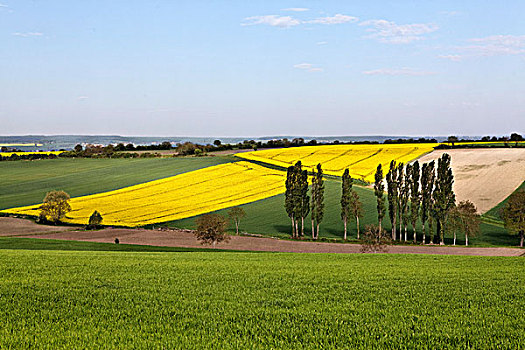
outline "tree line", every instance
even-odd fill
[[[374,232],[374,235],[384,237],[384,222],[387,212],[391,227],[390,240],[418,243],[417,227],[422,227],[421,243],[440,244],[445,245],[445,234],[453,234],[453,244],[456,244],[458,234],[464,234],[466,246],[470,238],[480,232],[481,218],[474,204],[469,199],[456,204],[456,197],[453,190],[454,178],[452,171],[450,154],[443,154],[438,160],[420,165],[418,161],[408,164],[391,161],[388,171],[384,176],[382,165],[378,165],[375,174],[374,192],[376,199],[377,227],[367,227],[367,233]],[[285,199],[285,210],[291,222],[292,238],[299,238],[305,236],[305,221],[310,214],[312,239],[319,239],[320,225],[324,216],[324,190],[322,165],[318,164],[310,176],[299,161],[287,169]],[[347,240],[348,222],[355,219],[357,231],[357,239],[361,239],[359,219],[364,215],[363,206],[356,191],[352,188],[354,180],[349,173],[349,169],[345,169],[342,177],[341,200],[341,217],[343,229],[343,239]],[[505,225],[510,232],[520,235],[520,244],[523,244],[525,213],[525,191],[515,195],[521,198],[509,200],[502,213]]]

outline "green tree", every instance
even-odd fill
[[[101,223],[103,220],[103,219],[100,213],[96,210],[90,215],[88,222],[88,227],[93,229],[98,227]]]
[[[228,215],[230,219],[234,222],[236,229],[236,233],[238,236],[239,232],[239,227],[241,219],[245,217],[246,215],[245,211],[240,207],[234,207],[229,210]]]
[[[454,179],[451,167],[450,168],[451,157],[446,152],[438,160],[437,174],[434,192],[433,195],[434,206],[433,211],[436,221],[437,231],[440,241],[440,245],[444,245],[444,233],[446,229],[447,218],[450,210],[455,204],[455,195],[453,191],[453,187]]]
[[[208,214],[198,217],[196,220],[197,229],[194,233],[195,237],[203,244],[211,244],[215,248],[216,244],[225,241],[229,241],[229,236],[225,232],[228,223],[226,219],[222,216],[218,214]]]
[[[298,211],[301,219],[301,236],[304,236],[304,220],[308,215],[310,211],[310,199],[308,195],[308,175],[307,170],[299,171],[298,178],[299,183],[298,186],[300,189],[299,197],[296,199],[299,204],[298,208],[299,207]]]
[[[72,210],[69,203],[70,197],[66,192],[62,191],[52,191],[47,193],[40,208],[41,209],[40,216],[41,217],[54,223],[56,223],[63,219],[68,212]]]
[[[341,202],[340,200],[341,206],[341,218],[344,224],[344,240],[348,239],[347,238],[347,225],[348,221],[352,215],[350,209],[351,197],[353,182],[353,180],[349,173],[349,169],[345,169],[342,178],[342,189]]]
[[[468,201],[462,201],[456,206],[452,207],[449,216],[449,221],[450,229],[454,232],[453,245],[456,245],[456,233],[459,232],[465,234],[465,245],[468,246],[468,238],[476,235],[480,232],[480,228],[481,218],[477,211],[475,206],[472,202]]]
[[[378,225],[380,232],[382,229],[382,220],[385,214],[384,191],[383,177],[383,173],[381,163],[377,167],[375,175],[374,192],[377,201],[377,205]]]
[[[292,229],[292,237],[294,238],[296,237],[295,212],[294,195],[295,183],[296,185],[295,177],[296,175],[294,166],[290,166],[287,170],[285,197],[285,209],[289,218],[291,219]]]
[[[525,228],[525,191],[521,190],[516,192],[515,192],[509,197],[507,202],[502,210],[502,217],[504,221],[505,228],[512,234],[520,236],[520,247],[523,247],[524,242]]]
[[[399,207],[400,215],[400,221],[404,230],[404,241],[407,242],[407,230],[409,219],[409,210],[410,184],[410,179],[412,171],[412,166],[409,164],[406,165],[406,170],[402,179],[402,182],[399,183],[400,209]],[[402,234],[400,229],[400,236]]]
[[[356,191],[351,190],[351,194],[350,207],[350,212],[352,213],[352,217],[356,219],[357,237],[358,240],[360,237],[360,229],[359,218],[363,216],[364,212],[363,211],[363,206]]]
[[[399,240],[402,241],[402,232],[403,224],[402,226],[403,214],[403,193],[404,175],[405,177],[404,170],[405,170],[404,163],[398,163],[397,168],[396,186],[397,192],[396,196],[397,202],[397,211],[396,213],[399,231]]]
[[[320,163],[316,167],[318,172],[315,172],[312,181],[312,201],[313,205],[312,212],[312,233],[315,239],[319,238],[319,230],[320,224],[324,217],[324,188],[323,171]],[[314,225],[315,227],[315,233],[314,230]]]
[[[451,146],[454,147],[455,143],[458,142],[458,138],[455,136],[448,136],[447,141],[449,143],[451,143]]]
[[[398,199],[397,176],[397,171],[396,160],[391,160],[389,171],[386,176],[387,187],[388,201],[388,208],[389,216],[392,228],[392,240],[396,240],[396,227],[397,223],[396,221],[398,209]]]
[[[410,180],[410,219],[412,227],[413,235],[413,242],[416,243],[417,239],[416,230],[416,226],[419,216],[421,197],[420,188],[420,168],[419,163],[416,159],[412,166]]]
[[[435,164],[433,160],[429,163],[424,163],[422,167],[421,182],[421,212],[420,210],[422,226],[423,234],[422,241],[424,245],[426,242],[426,224],[430,217],[431,216],[433,200],[432,199],[433,187],[434,189],[435,173],[434,168]]]

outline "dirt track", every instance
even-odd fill
[[[507,197],[525,181],[525,149],[501,148],[503,149],[465,149],[437,150],[419,159],[420,163],[436,160],[444,153],[450,154],[453,173],[455,178],[454,189],[457,201],[470,200],[477,206],[479,213],[484,213],[502,201]]]
[[[107,229],[96,231],[66,231],[50,233],[43,230],[46,226],[37,225],[27,220],[0,218],[0,236],[7,225],[12,233],[13,220],[20,221],[20,225],[24,227],[32,225],[41,228],[42,234],[31,234],[21,232],[20,237],[42,238],[51,239],[89,241],[94,242],[113,243],[115,238],[119,238],[120,242],[124,244],[134,244],[177,247],[202,247],[190,232],[180,231],[158,231],[139,229]],[[268,238],[233,236],[229,242],[217,246],[222,249],[281,252],[319,253],[360,253],[360,245],[350,244],[293,241]],[[525,253],[525,250],[514,248],[475,248],[432,246],[390,246],[387,253],[412,254],[435,254],[491,256],[519,256]]]

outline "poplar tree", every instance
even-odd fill
[[[377,167],[375,175],[374,191],[377,201],[377,208],[378,222],[379,230],[382,231],[382,220],[385,214],[384,191],[383,177],[383,173],[381,163]]]
[[[353,180],[349,173],[349,169],[345,169],[342,178],[342,184],[341,207],[341,218],[344,224],[344,240],[348,239],[347,238],[347,224],[351,214],[350,207],[351,202],[352,198],[351,197],[353,182]]]
[[[299,204],[299,213],[301,220],[301,236],[304,236],[304,220],[308,215],[310,211],[310,199],[308,195],[308,177],[307,170],[300,170],[298,178],[298,186],[300,190],[297,200]]]
[[[287,170],[286,184],[285,199],[285,209],[288,216],[291,220],[292,228],[292,237],[295,238],[296,234],[295,228],[294,195],[293,197],[294,192],[295,180],[295,166],[290,166]]]
[[[410,186],[410,180],[412,172],[412,166],[409,164],[407,164],[405,174],[403,178],[402,184],[400,188],[400,214],[402,225],[404,229],[404,241],[407,242],[407,230],[409,219],[409,208]]]
[[[314,183],[315,181],[315,195],[313,192],[311,196],[315,196],[315,211],[312,211],[313,222],[316,226],[316,230],[314,234],[316,240],[319,236],[319,226],[323,219],[324,215],[324,191],[323,172],[320,163],[317,166],[317,171],[312,181]]]
[[[403,186],[404,176],[404,163],[398,163],[397,168],[396,187],[397,191],[396,195],[397,203],[397,209],[396,214],[397,220],[399,227],[399,239],[401,242],[402,238],[402,202],[403,198],[402,197]]]
[[[412,166],[412,170],[410,180],[410,186],[411,184],[410,193],[411,194],[410,201],[410,218],[412,227],[413,235],[413,241],[415,244],[417,240],[416,229],[416,224],[419,217],[420,205],[421,200],[420,185],[420,166],[418,161],[415,161]]]
[[[351,191],[350,210],[350,211],[352,215],[356,220],[357,235],[357,239],[361,238],[360,237],[360,231],[359,218],[363,216],[364,212],[363,211],[363,206],[356,191]]]
[[[316,202],[316,196],[318,191],[317,188],[317,182],[315,181],[316,175],[315,167],[312,171],[312,175],[311,196],[311,227],[312,239],[315,239],[315,214],[313,214],[317,211]]]
[[[429,163],[424,163],[422,167],[421,182],[421,218],[423,234],[422,241],[424,245],[426,242],[426,223],[429,219],[431,215],[432,203],[432,196],[434,185],[435,175],[434,168],[435,164],[433,160]]]
[[[453,191],[453,186],[454,180],[452,170],[450,166],[451,157],[445,152],[438,160],[437,174],[434,192],[433,193],[433,197],[434,205],[433,212],[436,220],[437,232],[439,235],[440,245],[444,245],[444,234],[446,227],[447,218],[450,210],[455,204],[455,195]]]
[[[396,160],[391,160],[389,171],[386,176],[387,187],[388,199],[388,208],[389,216],[392,228],[392,240],[396,240],[396,220],[398,209],[398,202],[397,195],[398,197],[397,178],[397,173]]]

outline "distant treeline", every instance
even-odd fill
[[[342,142],[335,140],[331,142],[319,142],[314,139],[306,142],[303,138],[295,138],[291,140],[284,138],[264,142],[251,140],[245,140],[236,144],[223,143],[218,139],[211,144],[204,145],[188,142],[173,144],[167,141],[153,145],[137,145],[120,143],[116,145],[111,144],[106,146],[89,144],[85,146],[79,144],[75,146],[73,150],[64,150],[60,155],[42,153],[16,154],[5,156],[0,155],[0,161],[49,159],[74,157],[93,158],[149,158],[166,156],[155,151],[175,151],[171,156],[186,156],[190,155],[201,156],[207,153],[232,150],[280,148],[322,145],[357,144],[381,144],[377,141],[364,141]],[[466,148],[491,147],[506,147],[525,146],[516,142],[525,140],[522,135],[514,133],[507,137],[485,136],[478,140],[459,139],[454,136],[450,136],[446,139],[449,144],[442,144],[436,148]],[[401,138],[399,139],[387,139],[382,143],[386,144],[429,143],[439,143],[435,138]],[[471,144],[477,142],[504,142],[500,145],[482,145]],[[2,147],[1,152],[23,152],[19,150]],[[456,144],[462,142],[469,142],[470,144]]]

